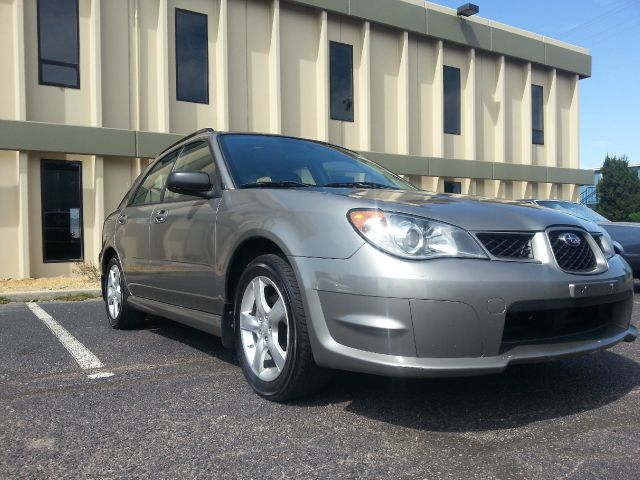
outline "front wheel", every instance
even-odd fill
[[[258,394],[272,401],[285,401],[309,394],[323,387],[328,379],[328,372],[315,364],[308,337],[307,322],[298,285],[292,267],[280,256],[270,254],[260,256],[248,265],[240,279],[237,290],[235,306],[236,343],[240,364],[247,381]]]

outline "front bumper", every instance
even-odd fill
[[[610,259],[608,271],[595,275],[571,275],[552,265],[534,262],[519,262],[460,259],[443,259],[419,262],[400,260],[380,252],[367,244],[347,260],[290,257],[303,290],[309,321],[309,334],[316,363],[324,367],[396,376],[458,376],[498,373],[511,364],[543,361],[606,349],[624,340],[633,341],[639,332],[630,323],[633,300],[633,280],[629,266],[617,256]],[[571,321],[556,333],[542,336],[532,323],[556,325],[546,317],[572,312]]]

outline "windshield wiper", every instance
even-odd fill
[[[374,182],[361,182],[355,181],[353,182],[334,182],[323,185],[323,187],[344,188],[349,188],[354,187],[358,188],[385,189],[391,189],[395,187],[387,185]]]
[[[272,181],[268,182],[253,182],[242,184],[239,188],[245,189],[252,188],[284,188],[307,187],[311,187],[315,185],[305,183],[293,181]]]

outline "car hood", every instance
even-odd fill
[[[636,228],[640,228],[640,223],[634,222],[600,222],[599,224],[603,227],[614,227]]]
[[[421,191],[370,189],[352,189],[337,190],[333,189],[331,193],[348,197],[357,203],[429,218],[453,224],[471,231],[491,230],[496,231],[541,231],[552,225],[570,225],[577,226],[589,231],[600,231],[599,227],[595,224],[567,214],[546,208],[520,202],[454,194],[438,194]]]

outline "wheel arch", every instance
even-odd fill
[[[286,257],[285,250],[277,242],[272,239],[262,235],[256,235],[246,238],[238,244],[230,258],[226,271],[225,284],[225,304],[222,322],[222,342],[225,347],[233,348],[234,342],[234,306],[237,286],[243,272],[252,260],[264,254],[274,254]]]
[[[101,287],[101,293],[104,300],[105,298],[105,284],[104,279],[106,272],[107,267],[111,259],[118,256],[118,255],[114,247],[110,246],[106,247],[101,256],[100,262],[101,282],[100,289]]]
[[[237,283],[246,267],[251,261],[261,255],[268,254],[275,254],[284,257],[286,256],[285,250],[277,243],[272,239],[262,236],[253,236],[243,240],[236,248],[231,256],[226,273],[225,284],[225,302],[232,304],[235,300]]]

